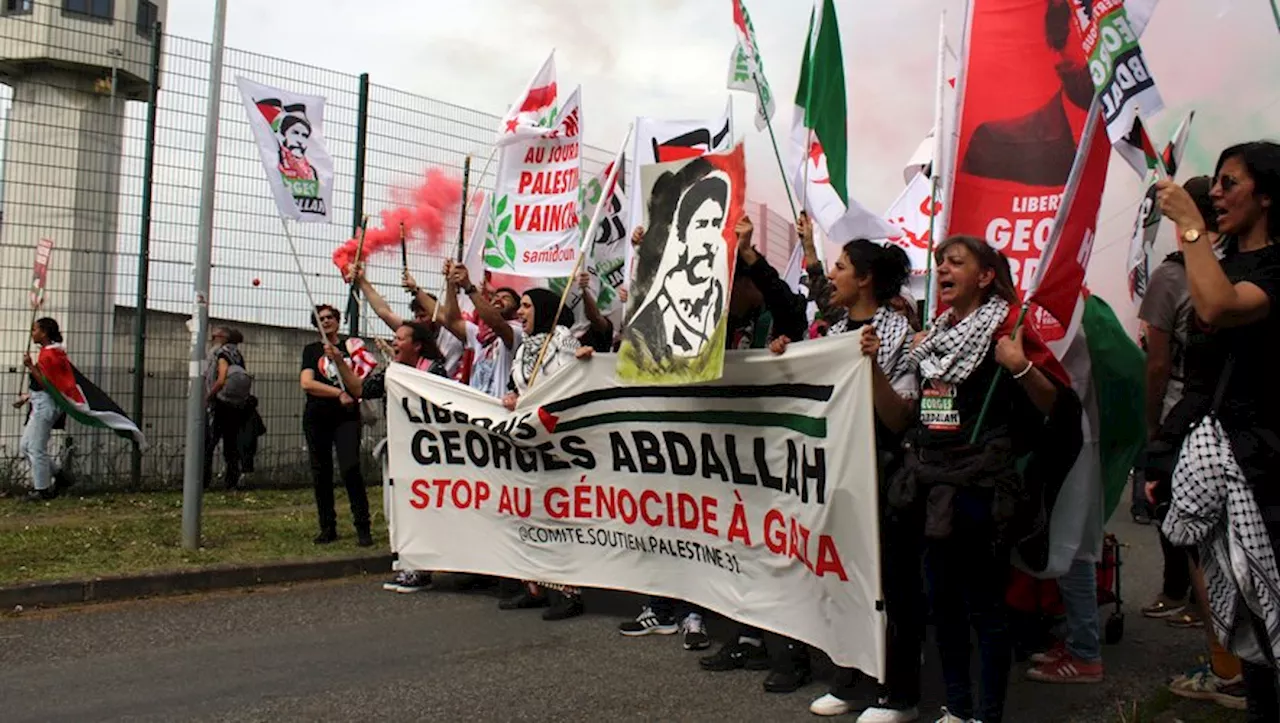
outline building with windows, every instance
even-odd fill
[[[12,103],[4,128],[3,191],[0,200],[0,288],[12,295],[30,287],[34,250],[40,238],[51,238],[56,246],[46,286],[46,303],[41,313],[59,319],[77,364],[90,375],[105,368],[115,309],[115,261],[119,206],[118,202],[125,109],[127,102],[149,98],[152,52],[156,24],[164,19],[165,0],[0,0],[0,82],[12,88]],[[0,312],[0,371],[20,372],[21,352],[26,349],[31,315],[28,305],[13,301]],[[3,436],[14,434],[11,418],[7,418]]]

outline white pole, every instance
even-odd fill
[[[187,412],[183,494],[182,543],[185,549],[194,550],[199,548],[202,497],[206,416],[203,372],[205,341],[208,331],[211,254],[214,214],[218,138],[227,0],[216,0],[215,7],[205,124],[198,235],[194,268],[192,347],[189,364],[189,388]]]
[[[936,75],[933,148],[930,169],[930,189],[929,243],[927,250],[924,328],[931,328],[936,304],[934,285],[934,250],[936,246],[936,233],[943,231],[936,218],[940,187],[940,180],[943,176],[944,138],[946,134],[945,123],[946,52],[947,46],[945,23],[947,13],[943,10],[940,17],[936,66]]]

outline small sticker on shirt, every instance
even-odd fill
[[[956,405],[956,394],[954,385],[936,380],[927,380],[923,388],[920,406],[920,416],[922,424],[932,431],[956,431],[961,427],[959,410]]]

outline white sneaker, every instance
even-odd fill
[[[392,579],[383,583],[382,589],[387,591],[398,592],[398,589],[405,580],[408,575],[408,571],[399,571]]]
[[[820,716],[835,716],[847,714],[853,709],[852,703],[839,698],[832,694],[828,693],[812,702],[808,709],[812,714]]]
[[[934,722],[936,723],[979,723],[976,721],[969,721],[953,715],[944,707],[942,710],[942,716]]]
[[[856,723],[913,723],[919,719],[919,710],[915,707],[902,710],[883,707],[872,707],[864,710],[856,720]]]

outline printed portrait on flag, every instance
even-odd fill
[[[971,234],[985,239],[1009,259],[1013,278],[1021,295],[1031,284],[1050,236],[1061,199],[1087,119],[1094,91],[1070,0],[978,0],[973,4],[967,58],[959,114],[958,162],[951,190],[948,234]],[[1066,331],[1049,316],[1033,312],[1032,321],[1047,342],[1062,338]]]
[[[333,164],[324,142],[323,131],[324,97],[303,95],[259,84],[243,78],[237,78],[237,83],[270,185],[281,216],[301,221],[328,222],[332,196]]]
[[[645,234],[636,252],[636,264],[619,357],[618,376],[623,383],[675,384],[717,380],[722,374],[728,303],[736,254],[736,237],[732,229],[743,214],[745,174],[741,145],[729,154],[716,154],[642,167],[641,188],[648,211]]]

